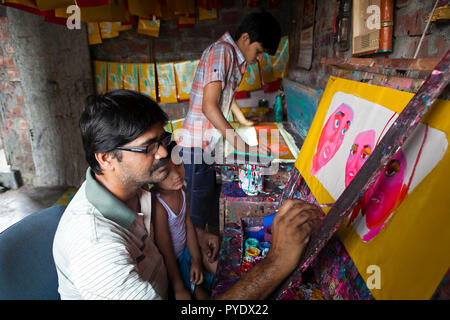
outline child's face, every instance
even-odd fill
[[[169,166],[168,164],[169,172],[169,173],[165,180],[157,184],[157,187],[164,190],[179,190],[183,187],[184,183],[185,172],[183,164],[176,165],[171,161],[169,161]]]

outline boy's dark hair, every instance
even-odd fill
[[[114,149],[136,139],[152,126],[158,123],[164,125],[167,123],[168,117],[155,101],[147,96],[131,90],[117,90],[101,95],[92,95],[87,97],[85,108],[80,117],[80,126],[83,144],[86,155],[86,160],[93,171],[97,174],[102,174],[101,169],[95,157],[95,153],[113,152],[119,161],[121,161],[121,152]]]
[[[281,30],[280,26],[278,22],[269,12],[263,10],[260,12],[256,12],[248,14],[241,23],[238,28],[233,39],[237,41],[243,33],[248,33],[250,37],[250,43],[256,42],[260,42],[263,48],[267,50],[270,55],[274,55],[275,54],[279,44],[281,36]]]

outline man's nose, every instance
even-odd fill
[[[158,148],[158,149],[155,155],[155,159],[159,159],[166,158],[168,154],[168,152],[166,148],[161,144]]]

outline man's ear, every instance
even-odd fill
[[[95,157],[100,166],[101,170],[104,171],[111,171],[115,168],[114,167],[113,159],[115,159],[115,157],[113,153],[95,153]]]
[[[245,43],[247,45],[251,44],[250,43],[250,39],[251,41],[249,34],[246,32],[245,32],[241,34],[240,38],[244,44]]]

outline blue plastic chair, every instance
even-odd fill
[[[57,274],[52,252],[53,240],[60,219],[66,207],[67,206],[54,206],[29,215],[0,233],[0,299],[7,300],[60,300],[60,296],[58,292],[58,281]]]

